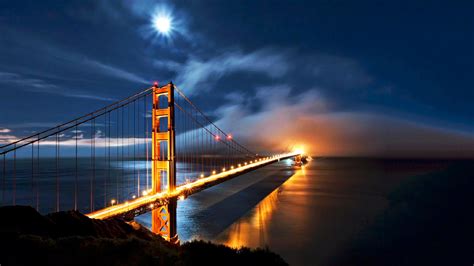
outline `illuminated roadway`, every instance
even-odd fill
[[[228,179],[258,168],[268,164],[276,162],[285,159],[301,155],[301,152],[291,152],[293,153],[282,154],[271,157],[264,158],[240,166],[235,168],[195,180],[195,181],[185,184],[176,187],[175,191],[170,192],[166,191],[140,197],[133,200],[114,205],[88,214],[86,214],[89,218],[100,219],[104,219],[121,216],[131,218],[131,216],[135,216],[151,210],[165,204],[173,199],[184,198],[190,195],[198,192],[206,188],[220,183]]]

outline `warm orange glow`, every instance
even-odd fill
[[[181,195],[177,198],[180,200],[184,200],[185,198],[185,196],[183,195]]]
[[[300,145],[299,145],[295,147],[292,152],[296,153],[300,155],[306,154],[305,153],[305,151],[304,146]]]
[[[201,172],[200,178],[203,178],[204,176],[203,172],[202,174]]]
[[[111,205],[114,205],[116,202],[116,200],[114,199],[111,200]]]
[[[216,173],[215,169],[214,171],[213,169],[212,174],[215,175]]]
[[[92,213],[87,214],[88,217],[96,219],[105,219],[116,216],[146,206],[152,206],[150,204],[160,200],[166,200],[175,198],[184,199],[186,195],[193,192],[193,189],[200,190],[197,189],[212,183],[220,179],[239,174],[239,173],[259,167],[265,164],[278,161],[282,159],[293,157],[299,154],[295,153],[290,153],[286,154],[280,154],[273,159],[260,161],[260,162],[255,161],[245,166],[226,171],[226,168],[222,168],[223,172],[214,174],[215,170],[214,170],[212,175],[178,186],[172,191],[164,191],[156,193],[149,193],[145,196],[137,197],[133,194],[133,200],[98,210]]]
[[[253,208],[248,216],[245,216],[235,222],[230,226],[214,240],[218,242],[234,248],[238,248],[245,246],[254,248],[268,246],[268,238],[271,231],[272,216],[278,211],[278,202],[282,194],[281,188],[291,187],[305,178],[305,170],[303,166],[302,168],[289,178],[281,187],[276,189],[273,191]],[[299,201],[305,197],[300,197]]]

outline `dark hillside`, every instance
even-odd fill
[[[119,219],[100,220],[90,219],[76,211],[61,212],[43,216],[30,207],[20,206],[10,206],[0,208],[0,264],[5,265],[201,265],[205,264],[210,265],[287,265],[278,255],[267,250],[233,249],[220,245],[198,241],[177,245],[173,245],[138,224],[129,224]]]

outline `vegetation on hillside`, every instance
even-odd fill
[[[194,241],[185,243],[181,245],[173,245],[141,226],[133,226],[119,219],[99,220],[91,219],[75,211],[61,212],[43,216],[30,207],[20,206],[0,207],[0,264],[5,265],[287,265],[281,257],[276,254],[264,249],[257,249],[253,250],[248,248],[234,249],[224,246],[202,241]]]

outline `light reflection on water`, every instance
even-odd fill
[[[297,179],[305,178],[304,165],[301,169],[297,170],[295,174],[290,177],[282,186],[274,190],[247,214],[245,216],[234,223],[226,230],[216,237],[215,241],[216,241],[231,247],[238,248],[243,246],[252,247],[264,247],[268,245],[269,224],[272,218],[272,214],[277,210],[279,194],[287,187],[292,185],[295,181]]]
[[[244,246],[253,247],[268,247],[280,255],[291,265],[327,265],[329,259],[343,249],[345,245],[373,220],[375,216],[383,210],[387,203],[387,195],[405,179],[420,174],[439,169],[440,163],[427,161],[409,161],[361,159],[316,159],[303,168],[295,168],[289,160],[273,164],[230,180],[195,194],[183,201],[179,201],[177,211],[178,235],[182,242],[197,238],[221,243],[234,247]],[[150,214],[145,214],[137,220],[150,227]]]
[[[237,177],[193,195],[186,199],[178,201],[177,216],[177,224],[179,237],[181,241],[186,241],[194,239],[203,239],[210,240],[246,213],[294,173],[291,160],[286,160]],[[139,223],[151,228],[151,215],[147,213],[136,218]]]

